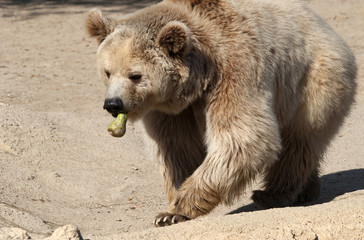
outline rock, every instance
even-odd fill
[[[20,240],[31,239],[29,235],[28,235],[26,231],[18,228],[12,228],[2,227],[4,228],[0,228],[0,239],[3,240]]]
[[[56,229],[51,236],[52,237],[47,238],[47,240],[83,240],[83,239],[77,227],[73,225],[70,224]]]

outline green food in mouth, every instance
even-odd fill
[[[127,114],[123,113],[119,113],[121,114],[118,114],[116,119],[110,124],[108,128],[108,132],[114,137],[122,137],[126,132],[126,126],[127,118]]]

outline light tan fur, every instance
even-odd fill
[[[194,218],[209,212],[220,203],[231,203],[260,172],[264,175],[265,190],[255,192],[252,197],[255,202],[266,208],[288,206],[316,199],[320,191],[319,170],[326,147],[342,123],[354,98],[355,89],[356,67],[354,56],[345,42],[320,18],[300,0],[167,0],[119,20],[104,19],[99,11],[95,10],[90,13],[87,22],[88,32],[99,40],[98,61],[100,76],[108,87],[107,97],[121,97],[130,120],[142,119],[160,162],[170,205],[166,213],[159,214],[154,222],[159,227]],[[130,76],[134,71],[143,76],[139,82],[131,81]]]

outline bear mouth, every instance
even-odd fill
[[[123,111],[119,112],[110,114],[115,118],[120,114],[126,114],[127,116],[128,112],[126,111]]]

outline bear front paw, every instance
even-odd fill
[[[168,213],[161,213],[155,217],[154,221],[154,225],[157,227],[161,227],[168,226],[174,224],[176,224],[180,222],[184,222],[191,219],[184,216],[176,214]]]

